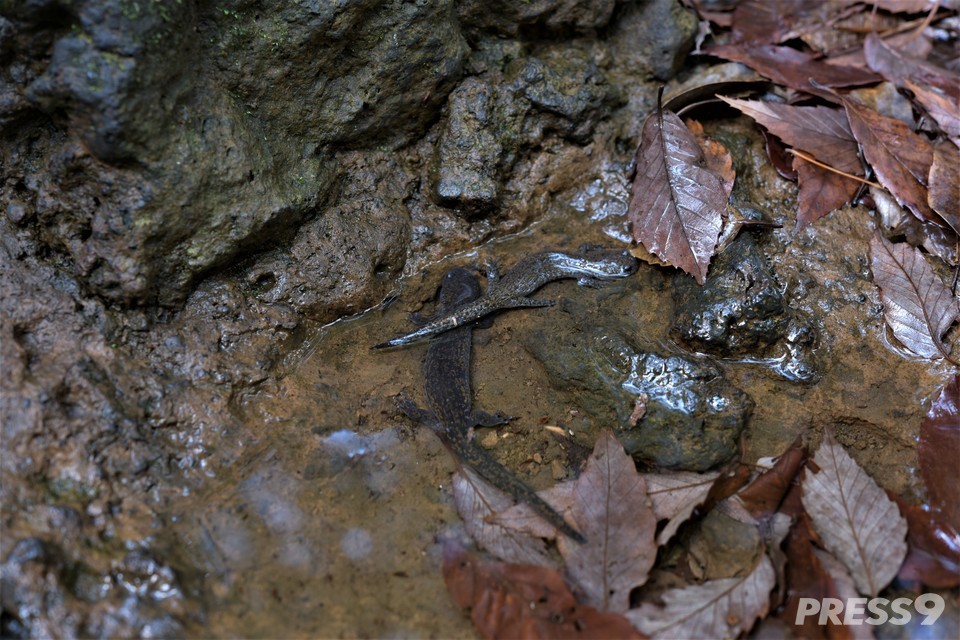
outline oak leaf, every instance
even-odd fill
[[[638,608],[630,610],[626,615],[637,629],[653,638],[720,638],[735,637],[750,629],[757,618],[762,618],[769,610],[769,594],[775,583],[775,573],[771,562],[765,553],[761,553],[756,564],[747,576],[712,580],[699,585],[669,590],[661,594],[662,606],[646,602]]]
[[[817,474],[808,469],[803,480],[802,503],[825,547],[848,568],[860,592],[875,597],[896,575],[906,555],[907,547],[906,542],[907,524],[894,503],[885,493],[828,433],[814,456],[814,462],[820,470]]]
[[[960,314],[957,301],[949,289],[932,270],[920,252],[904,243],[892,244],[877,231],[870,243],[870,264],[875,281],[880,289],[885,318],[895,337],[909,350],[923,357],[933,358],[939,355],[955,363],[940,339]]]
[[[719,177],[707,168],[703,152],[692,133],[676,115],[668,111],[659,110],[647,118],[641,134],[641,142],[637,152],[637,172],[633,183],[628,213],[635,241],[640,242],[653,254],[695,277],[698,283],[703,284],[720,233],[727,200],[725,189]]]

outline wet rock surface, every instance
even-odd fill
[[[691,281],[679,280],[673,294],[677,304],[677,312],[673,332],[676,339],[689,348],[725,358],[769,359],[776,362],[776,368],[789,380],[806,383],[816,382],[822,376],[815,354],[818,332],[804,314],[790,308],[784,292],[784,287],[749,233],[743,233],[712,263],[710,280],[701,288]]]
[[[718,366],[681,355],[657,354],[653,345],[639,349],[621,334],[624,328],[609,325],[596,327],[588,317],[574,317],[576,304],[565,304],[570,319],[554,318],[549,329],[535,331],[523,338],[524,345],[545,367],[552,385],[565,392],[570,403],[576,404],[600,424],[617,424],[618,434],[628,452],[645,462],[663,468],[703,471],[729,460],[737,453],[739,439],[754,403],[744,392],[727,382]]]
[[[402,391],[420,401],[420,351],[372,354],[368,347],[410,327],[406,314],[428,303],[440,276],[453,263],[479,269],[491,258],[507,267],[532,251],[614,243],[626,234],[627,169],[659,79],[676,71],[692,43],[696,21],[672,2],[506,2],[180,3],[42,0],[0,4],[0,208],[0,526],[0,636],[464,636],[470,625],[447,598],[439,572],[438,533],[458,526],[447,488],[453,466],[432,433],[414,430],[397,415],[394,396]],[[676,274],[650,266],[618,286],[589,291],[570,282],[550,284],[542,294],[563,301],[555,308],[507,312],[476,334],[474,386],[478,406],[515,415],[511,424],[477,435],[495,456],[539,490],[574,472],[566,451],[540,427],[559,424],[587,447],[599,428],[615,422],[640,458],[669,467],[704,468],[730,456],[734,433],[743,427],[745,460],[778,453],[801,431],[836,427],[837,437],[887,488],[922,499],[914,476],[916,422],[945,373],[882,348],[882,320],[864,258],[849,250],[868,239],[864,210],[837,211],[803,234],[792,234],[793,188],[772,174],[752,127],[722,124],[748,197],[786,227],[754,241],[783,293],[774,331],[726,331],[731,356],[701,358],[672,343]],[[798,386],[769,365],[796,344],[799,364],[813,334],[820,383]],[[397,302],[346,320],[396,293]],[[686,416],[672,407],[682,399],[697,409]]]

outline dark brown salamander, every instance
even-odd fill
[[[429,345],[424,366],[425,392],[429,409],[422,409],[406,398],[400,398],[399,406],[406,415],[430,427],[438,436],[459,463],[467,465],[495,487],[526,503],[561,532],[579,542],[583,541],[582,535],[572,527],[525,483],[500,464],[493,456],[472,439],[473,426],[491,426],[505,423],[506,419],[499,414],[493,415],[473,409],[470,378],[473,323],[467,323],[443,334]],[[438,300],[437,316],[445,314],[455,307],[476,299],[480,294],[479,282],[474,274],[464,268],[454,268],[445,275]]]
[[[477,299],[451,308],[447,313],[441,314],[415,331],[388,341],[375,345],[376,349],[404,346],[431,337],[486,316],[500,310],[511,308],[552,306],[554,301],[534,299],[528,296],[549,282],[567,278],[577,278],[579,284],[594,286],[602,280],[629,276],[637,270],[639,262],[626,251],[584,246],[576,256],[557,252],[542,252],[523,258],[501,278],[492,280],[486,293]]]

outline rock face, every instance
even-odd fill
[[[749,234],[742,234],[714,262],[708,282],[701,287],[684,280],[678,281],[674,294],[677,305],[677,316],[672,330],[678,340],[693,349],[727,358],[747,357],[755,359],[767,358],[780,360],[777,368],[784,377],[797,382],[812,383],[819,379],[821,372],[815,355],[818,339],[818,331],[802,314],[789,308],[780,282]]]
[[[648,92],[653,66],[637,57],[624,69],[613,53],[666,25],[645,25],[644,14],[663,3],[561,0],[526,2],[403,2],[399,0],[170,2],[145,0],[0,0],[0,242],[0,411],[0,503],[4,525],[0,577],[0,636],[183,636],[190,621],[204,619],[197,577],[208,570],[171,540],[173,505],[210,485],[264,432],[245,404],[256,391],[276,388],[284,356],[303,345],[310,321],[329,322],[380,303],[395,288],[397,276],[494,236],[516,232],[557,206],[557,195],[596,171],[591,156],[597,130],[636,118],[617,107]],[[662,59],[680,60],[686,51],[683,38],[673,38]],[[692,27],[679,17],[669,31],[693,35]],[[389,635],[358,628],[342,635]]]

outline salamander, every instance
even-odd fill
[[[525,307],[541,307],[554,305],[556,301],[536,299],[528,296],[551,281],[575,277],[582,286],[597,286],[603,280],[626,277],[637,271],[640,262],[626,251],[584,245],[578,254],[572,255],[551,251],[538,253],[524,258],[499,279],[493,273],[486,293],[472,301],[461,304],[444,314],[439,315],[416,330],[405,335],[374,345],[376,349],[405,346],[437,335],[489,315],[503,309]]]
[[[470,467],[494,486],[528,505],[560,531],[574,540],[582,542],[583,537],[525,483],[502,465],[472,438],[473,427],[503,424],[509,419],[500,414],[490,414],[472,408],[472,394],[470,377],[473,324],[468,322],[446,332],[429,345],[424,365],[425,393],[429,409],[422,409],[407,398],[401,397],[398,403],[402,411],[409,417],[430,427],[438,436],[457,461]],[[454,268],[445,275],[440,290],[437,315],[445,314],[457,306],[478,298],[480,291],[478,279],[468,269]]]

